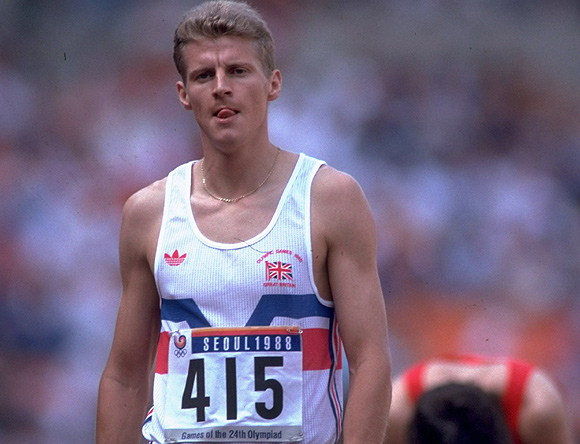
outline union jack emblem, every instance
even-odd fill
[[[293,280],[292,269],[292,264],[280,262],[275,262],[271,263],[266,261],[266,278],[268,281],[272,279],[283,280]]]

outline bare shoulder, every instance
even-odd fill
[[[392,387],[392,401],[390,415],[390,419],[392,423],[401,423],[405,424],[409,419],[412,409],[412,405],[403,376],[399,376],[393,380]]]
[[[162,212],[164,200],[166,178],[155,182],[139,190],[130,196],[125,203],[123,209],[123,217],[137,218],[148,217],[155,215],[161,211]]]
[[[335,204],[341,204],[345,199],[352,198],[360,198],[364,196],[361,188],[356,180],[351,175],[326,165],[320,168],[315,177],[313,184],[313,194],[317,197],[321,197],[326,199],[333,198],[337,198]]]
[[[166,178],[153,183],[131,195],[124,204],[123,210],[120,243],[122,258],[129,258],[135,255],[140,256],[145,255],[150,263],[153,263],[157,241],[157,237],[160,229],[163,211]]]
[[[372,228],[374,221],[367,199],[360,185],[351,175],[328,166],[323,166],[316,175],[312,187],[312,201],[313,217],[315,216],[328,227],[335,227],[339,230],[353,228],[361,224],[364,229]]]
[[[413,408],[403,377],[399,376],[393,381],[392,388],[392,400],[388,420],[387,438],[386,442],[390,444],[403,444],[406,440],[406,430],[412,416]]]
[[[545,372],[536,369],[532,374],[526,388],[520,416],[519,426],[520,432],[526,443],[561,444],[567,444],[571,443],[567,422],[565,406],[561,395],[555,383]]]

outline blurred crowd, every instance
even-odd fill
[[[271,138],[283,148],[324,158],[330,165],[351,173],[365,189],[378,223],[380,272],[388,310],[395,374],[420,359],[444,353],[472,353],[515,356],[537,364],[552,375],[563,392],[575,433],[580,441],[580,58],[580,7],[575,1],[453,0],[315,0],[251,0],[262,11],[275,35],[284,82],[282,97],[271,105]],[[132,192],[166,175],[176,165],[200,156],[199,137],[191,116],[180,108],[175,91],[176,73],[171,61],[173,29],[183,12],[200,1],[65,1],[41,3],[29,0],[11,0],[0,3],[0,442],[22,444],[56,439],[63,444],[93,441],[97,386],[111,342],[120,291],[117,244],[122,204]]]

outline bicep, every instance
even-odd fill
[[[120,267],[122,284],[122,293],[119,307],[110,359],[116,368],[124,374],[136,375],[142,373],[148,373],[154,359],[159,331],[160,316],[159,299],[148,253],[152,239],[149,233],[153,222],[147,213],[135,207],[135,203],[129,201],[124,210],[119,246]]]
[[[113,342],[111,350],[111,359],[115,361],[117,366],[122,368],[123,373],[132,374],[149,371],[154,359],[159,331],[160,313],[158,298],[155,287],[146,282],[149,278],[144,276],[140,277],[135,276],[136,272],[132,272],[131,281],[125,285],[123,291],[118,312]]]
[[[327,261],[328,281],[347,355],[350,364],[355,366],[360,356],[385,357],[388,353],[386,312],[376,264],[376,230],[373,216],[365,196],[358,184],[348,176],[328,171],[331,184],[327,183],[322,205],[327,205],[320,223],[324,226],[327,249]]]

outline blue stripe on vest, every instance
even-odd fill
[[[251,326],[271,325],[271,323],[275,317],[286,317],[294,319],[298,319],[315,316],[333,319],[334,309],[321,304],[314,294],[298,295],[274,294],[267,295],[263,295],[246,325]]]
[[[211,327],[211,326],[195,302],[191,299],[168,299],[162,298],[161,311],[161,319],[167,321],[178,323],[179,322],[186,321],[190,328],[194,328]]]
[[[323,306],[314,294],[299,295],[269,294],[262,296],[252,315],[245,326],[265,326],[270,325],[275,317],[284,317],[298,319],[315,316],[333,319],[334,313],[334,308]],[[211,327],[210,323],[202,313],[197,304],[191,299],[168,299],[162,298],[161,319],[167,321],[178,323],[183,321],[187,322],[190,328]]]

